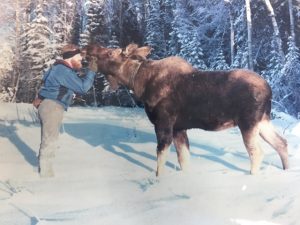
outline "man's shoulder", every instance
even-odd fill
[[[52,65],[55,67],[67,69],[74,71],[73,70],[68,63],[63,60],[56,60],[54,64]]]
[[[75,73],[75,71],[65,63],[59,62],[55,62],[52,67],[52,68],[55,72],[56,73]]]

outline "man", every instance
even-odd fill
[[[63,47],[62,52],[63,60],[57,60],[54,64],[44,75],[43,80],[43,84],[39,92],[39,99],[42,99],[41,103],[37,106],[41,124],[41,141],[38,158],[39,162],[39,172],[41,177],[50,177],[55,176],[52,167],[52,163],[55,156],[55,152],[57,148],[57,141],[64,111],[66,111],[71,103],[75,93],[84,94],[90,89],[93,83],[97,66],[95,59],[93,59],[89,62],[87,73],[83,76],[79,77],[77,73],[82,67],[82,58],[80,50],[76,45],[70,44]]]

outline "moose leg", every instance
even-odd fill
[[[189,143],[187,135],[186,130],[183,130],[179,131],[174,131],[173,134],[173,142],[175,146],[177,152],[178,160],[179,163],[182,171],[187,171],[189,166],[190,153],[189,150]]]
[[[166,128],[155,126],[155,130],[157,138],[157,169],[156,176],[160,176],[162,174],[165,164],[169,150],[169,148],[172,142],[172,128]]]
[[[287,141],[283,138],[277,133],[276,134],[275,128],[274,128],[269,120],[262,120],[259,125],[260,131],[259,133],[261,137],[275,149],[278,153],[281,159],[282,163],[283,169],[288,169],[289,165],[288,164],[288,158]]]
[[[263,159],[263,152],[259,144],[259,138],[258,140],[259,135],[259,131],[258,126],[256,126],[249,129],[245,130],[244,130],[241,128],[240,127],[244,143],[250,158],[251,164],[251,168],[250,172],[251,174],[255,174],[259,171],[261,163]]]

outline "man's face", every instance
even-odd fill
[[[75,55],[71,58],[71,62],[73,69],[78,70],[80,70],[82,67],[82,57],[80,53]]]

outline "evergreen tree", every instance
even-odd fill
[[[300,91],[299,93],[300,87],[300,55],[299,50],[295,44],[292,37],[289,37],[288,48],[288,53],[286,56],[286,62],[283,69],[284,76],[284,80],[287,85],[289,90],[286,96],[286,104],[285,104],[287,108],[289,113],[296,116],[299,115],[300,109]]]
[[[23,56],[30,60],[31,69],[33,72],[34,78],[40,75],[40,72],[44,69],[44,64],[52,59],[53,55],[52,46],[50,40],[50,36],[52,33],[48,26],[48,19],[43,16],[43,9],[39,4],[36,9],[36,17],[29,23],[25,32],[23,35],[25,43],[24,42]]]
[[[208,69],[203,59],[204,57],[202,48],[200,42],[198,38],[198,34],[188,16],[189,12],[186,5],[182,2],[178,2],[176,6],[176,10],[174,12],[174,17],[175,15],[173,26],[173,31],[176,35],[178,39],[179,47],[179,55],[184,58],[195,67],[201,69]]]
[[[59,1],[55,0],[51,5],[51,1],[47,1],[49,17],[47,17],[51,19],[49,23],[50,28],[53,30],[53,38],[52,36],[53,41],[52,42],[56,45],[56,49],[58,49],[67,43],[70,43],[72,39],[72,35],[73,31],[76,27],[74,26],[76,17],[76,6],[77,8],[76,2],[78,1],[67,0],[63,1]]]
[[[229,67],[225,59],[222,48],[220,47],[219,47],[216,52],[216,54],[212,57],[210,65],[210,69],[217,70],[225,70],[229,69]]]
[[[180,47],[179,41],[175,31],[174,30],[170,32],[170,39],[168,41],[168,48],[167,55],[172,56],[177,55],[179,51]]]
[[[171,26],[169,35],[168,46],[168,50],[167,55],[176,55],[179,53],[180,49],[180,45],[178,36],[180,32],[179,28],[180,26],[180,21],[179,19],[181,14],[179,10],[180,9],[176,10],[177,8],[177,4],[174,4],[174,8],[172,9],[173,13],[173,19],[171,22]]]
[[[234,68],[247,68],[248,63],[247,61],[248,57],[247,52],[247,32],[244,32],[248,29],[247,28],[245,10],[244,2],[243,4],[242,1],[235,0],[231,3],[236,6],[233,8],[233,12],[235,20],[234,24],[235,36],[235,42],[234,40],[236,52],[234,58],[234,60],[233,64],[229,67]]]
[[[112,103],[113,101],[112,99],[115,97],[116,93],[117,92],[112,92],[110,89],[110,85],[108,81],[105,78],[103,74],[102,74],[96,78],[94,86],[95,86],[97,93],[100,93],[100,97],[99,100],[101,101],[102,105],[104,105],[108,103]],[[118,48],[119,46],[119,41],[117,40],[117,36],[114,34],[113,33],[111,40],[109,41],[108,48]]]
[[[286,110],[284,106],[281,102],[281,100],[284,96],[286,91],[287,86],[283,84],[283,68],[284,64],[282,62],[282,58],[278,51],[278,47],[276,41],[275,43],[275,39],[272,39],[271,44],[271,48],[270,53],[267,58],[267,64],[266,69],[262,71],[262,75],[267,81],[270,85],[273,92],[273,107],[280,111],[285,110]]]
[[[220,43],[224,43],[223,52],[225,57],[228,58],[229,57],[230,47],[229,40],[230,42],[230,21],[229,17],[228,8],[224,0],[180,0],[183,9],[185,9],[186,13],[182,15],[187,18],[193,30],[197,32],[199,41],[201,45],[205,59],[208,59],[211,54],[212,49],[216,49],[220,44]]]
[[[13,91],[13,87],[10,85],[12,84],[11,73],[13,67],[13,63],[14,55],[11,47],[6,43],[2,43],[4,44],[0,44],[0,53],[1,51],[0,60],[1,61],[0,68],[0,101],[9,102],[11,101],[14,94]]]
[[[106,47],[111,48],[116,48],[120,47],[119,41],[117,40],[117,36],[113,33],[110,40],[109,41],[108,46]]]
[[[204,70],[208,68],[203,60],[203,56],[204,57],[200,43],[197,37],[197,33],[195,32],[193,33],[189,31],[187,34],[180,34],[179,37],[179,41],[181,45],[179,55],[184,58],[196,68]]]
[[[71,29],[70,35],[71,33],[70,42],[73,43],[79,44],[80,40],[80,34],[83,33],[83,28],[82,23],[83,25],[84,12],[84,8],[82,7],[82,3],[80,3],[84,0],[77,0],[79,1],[75,1],[73,23],[72,21]]]
[[[82,29],[83,33],[80,34],[79,41],[79,45],[81,46],[85,46],[89,44],[90,43],[95,43],[99,42],[100,24],[101,17],[103,14],[103,7],[102,3],[98,0],[87,0],[84,4],[86,8],[86,12],[82,12],[84,13],[82,21],[83,28]],[[102,86],[101,79],[97,76],[95,79],[93,86],[84,96],[77,96],[78,101],[78,104],[85,104],[89,105],[98,106],[98,96],[97,98],[98,93],[102,93],[97,89],[102,88],[104,88]]]
[[[283,70],[283,66],[284,66],[282,62],[281,56],[278,51],[277,46],[277,44],[274,39],[272,39],[271,44],[271,48],[270,53],[267,59],[268,61],[266,68],[262,73],[263,77],[267,80],[271,87],[275,89],[277,85],[280,85],[281,78],[283,74],[282,75]],[[280,94],[277,95],[277,93],[274,95],[278,97],[275,98],[278,99],[279,99]]]
[[[85,46],[89,44],[90,43],[97,43],[101,42],[105,38],[101,36],[107,35],[107,32],[103,32],[105,31],[105,27],[104,25],[105,21],[104,6],[104,2],[101,0],[86,0],[85,4],[87,8],[86,17],[83,22],[83,32],[80,36],[80,44],[81,46]]]
[[[247,49],[246,51],[247,47],[244,45],[242,46],[237,46],[237,50],[236,54],[234,58],[234,63],[229,67],[234,68],[247,68],[248,63],[247,60]]]
[[[173,12],[176,6],[176,1],[172,0],[162,0],[161,7],[161,9],[162,15],[161,15],[163,23],[162,22],[162,27],[164,38],[166,41],[166,56],[169,55],[176,55],[176,54],[178,51],[177,46],[178,48],[177,41],[177,40],[172,30],[172,23],[174,19],[174,14]]]
[[[25,31],[22,36],[23,43],[22,44],[23,48],[22,50],[22,54],[24,66],[24,76],[20,80],[20,87],[17,96],[19,100],[27,102],[32,100],[35,96],[40,82],[45,68],[49,65],[51,61],[54,56],[54,52],[50,40],[50,36],[52,32],[48,26],[48,20],[43,15],[43,10],[40,4],[36,6],[35,13],[36,17],[30,22],[26,26]]]
[[[151,56],[153,59],[157,59],[162,58],[166,55],[166,45],[163,32],[161,16],[160,12],[160,0],[152,0],[154,1],[149,1],[149,3],[147,6],[149,11],[149,15],[147,19],[146,20],[146,32],[145,43],[152,47],[153,49]]]
[[[142,33],[140,32],[139,28],[138,17],[136,9],[130,2],[129,0],[123,1],[125,0],[122,0],[121,2],[122,8],[120,9],[124,12],[121,14],[123,18],[119,19],[120,23],[119,29],[121,30],[121,34],[119,40],[120,46],[126,46],[131,43],[135,43],[141,45],[143,41]],[[114,33],[117,34],[117,30],[114,30]]]

